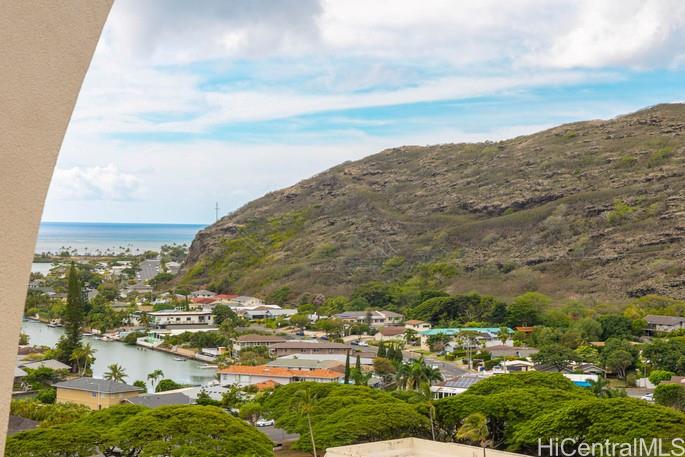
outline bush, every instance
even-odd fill
[[[670,379],[675,373],[665,370],[653,370],[650,374],[648,379],[651,383],[655,385],[659,385],[663,381],[671,380]]]
[[[658,404],[671,407],[682,411],[685,410],[685,388],[676,384],[659,384],[654,392],[654,401]]]
[[[54,404],[56,399],[56,388],[47,388],[39,391],[37,395],[36,394],[36,399],[42,403],[47,404]]]

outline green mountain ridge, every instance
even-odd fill
[[[373,280],[426,282],[454,293],[476,290],[507,298],[533,289],[558,298],[588,297],[599,300],[619,300],[654,293],[685,299],[685,265],[681,255],[685,247],[685,137],[685,104],[658,105],[616,119],[579,122],[504,141],[393,148],[354,162],[345,162],[295,185],[260,197],[198,233],[175,284],[263,296],[287,286],[293,296],[304,293],[330,295],[347,294],[360,284]]]

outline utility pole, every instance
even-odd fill
[[[219,209],[218,200],[215,205],[215,213],[216,221],[218,221],[219,217]]]

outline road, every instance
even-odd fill
[[[436,365],[440,370],[444,379],[449,379],[468,373],[465,369],[458,367],[455,362],[448,362],[441,360],[434,356],[430,355],[424,355],[423,357],[427,364],[432,365]],[[421,354],[408,351],[403,351],[403,355],[406,360],[413,358],[417,358],[421,356]]]
[[[140,263],[140,270],[137,276],[138,279],[145,282],[151,279],[157,275],[160,271],[160,263],[161,263],[159,259],[152,259],[150,260],[145,260]]]

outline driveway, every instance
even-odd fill
[[[448,362],[439,359],[435,356],[431,355],[423,355],[424,359],[428,365],[436,365],[445,379],[453,378],[467,373],[468,371],[460,367],[454,362]],[[404,351],[403,353],[405,360],[412,358],[417,358],[421,356],[420,354],[409,351]]]
[[[267,427],[257,427],[257,429],[266,435],[276,444],[280,444],[293,441],[299,439],[299,434],[288,434],[285,430],[277,428],[273,426],[269,426]]]

